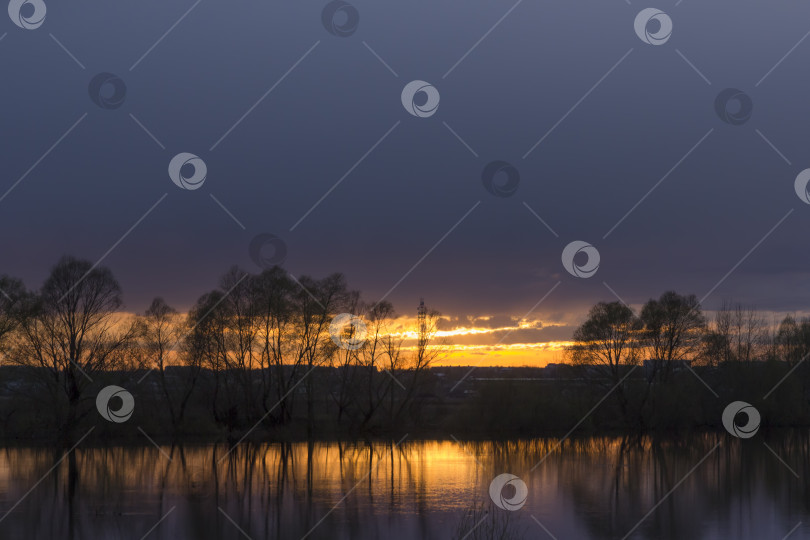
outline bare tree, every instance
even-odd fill
[[[161,298],[155,298],[140,320],[142,341],[142,352],[147,356],[148,368],[156,370],[172,423],[173,430],[177,432],[183,420],[187,406],[199,376],[201,364],[198,357],[185,343],[185,337],[187,318],[179,313]],[[184,368],[176,371],[176,377],[167,376],[167,368],[171,365]]]
[[[88,393],[93,375],[100,372],[130,367],[132,348],[136,335],[136,328],[132,321],[123,320],[118,311],[122,304],[120,287],[109,269],[70,257],[63,257],[52,269],[39,294],[29,306],[29,316],[22,318],[16,347],[11,359],[18,364],[40,368],[34,372],[46,374],[43,380],[50,392],[54,414],[64,437],[68,437],[76,422],[88,411],[81,408],[82,401],[95,399]]]
[[[392,357],[390,327],[391,320],[395,317],[393,305],[385,300],[377,303],[367,310],[366,315],[368,333],[363,347],[359,350],[358,362],[364,368],[366,380],[365,398],[360,405],[362,412],[361,430],[369,425],[372,421],[381,405],[389,394],[394,392],[395,376],[390,369]],[[387,375],[383,375],[382,371],[388,371]]]
[[[2,346],[3,338],[15,330],[20,322],[20,318],[23,314],[23,307],[26,301],[28,294],[22,282],[16,279],[5,276],[0,276],[0,346]]]
[[[667,291],[657,300],[650,299],[641,310],[640,321],[643,326],[641,334],[642,343],[652,361],[651,372],[647,374],[648,378],[657,377],[661,380],[666,380],[672,371],[674,361],[692,361],[700,354],[706,322],[697,299],[695,295],[682,296],[672,291]]]
[[[573,336],[574,344],[567,350],[573,364],[589,369],[595,369],[600,376],[605,379],[606,385],[612,387],[619,385],[616,392],[622,412],[626,413],[628,402],[623,389],[619,383],[629,367],[638,364],[638,352],[637,341],[642,324],[630,308],[620,302],[600,302],[591,308],[585,321],[575,331]]]
[[[742,305],[725,302],[717,312],[713,322],[709,329],[705,339],[706,349],[705,355],[709,363],[719,363],[733,361],[750,362],[763,356],[767,342],[767,325],[763,316],[754,309]]]
[[[412,418],[418,416],[420,404],[415,398],[421,390],[425,372],[447,352],[447,341],[437,338],[439,322],[442,314],[436,310],[425,307],[424,303],[420,303],[417,321],[417,343],[406,373],[408,377],[405,390],[396,413],[393,414],[392,420],[401,419],[402,415],[406,410],[410,411]],[[400,361],[389,353],[389,359],[392,363]],[[393,350],[398,353],[398,347],[394,346]],[[395,344],[389,341],[389,345]]]

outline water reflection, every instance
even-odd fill
[[[358,443],[327,442],[280,444],[243,444],[228,454],[226,446],[154,446],[93,448],[83,445],[54,467],[64,454],[59,449],[10,447],[0,451],[0,538],[142,538],[235,538],[350,539],[463,538],[551,538],[543,528],[558,538],[622,538],[632,530],[631,538],[713,539],[728,538],[782,538],[801,521],[791,539],[810,534],[810,498],[805,474],[810,470],[810,439],[807,432],[795,431],[766,439],[737,440],[723,434],[659,440],[606,437],[568,440],[558,449],[558,439],[515,440],[494,442],[421,441]],[[492,478],[504,472],[516,474],[528,485],[527,505],[514,513],[492,506],[487,489]]]

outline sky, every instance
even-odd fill
[[[0,20],[0,96],[0,273],[21,277],[29,287],[38,287],[60,255],[71,254],[110,267],[122,285],[126,310],[141,312],[156,295],[185,310],[233,264],[259,272],[248,247],[257,234],[272,234],[284,242],[286,270],[319,277],[338,271],[371,302],[385,296],[403,317],[413,316],[420,297],[447,316],[443,329],[472,356],[491,358],[493,345],[518,347],[517,363],[541,356],[551,361],[593,303],[621,299],[635,307],[667,290],[696,294],[708,311],[731,299],[774,313],[804,311],[809,304],[807,235],[810,207],[794,190],[795,177],[810,166],[809,41],[810,5],[781,3],[665,1],[638,34],[633,23],[647,5],[633,0],[563,2],[422,0],[404,3],[354,0],[329,18],[330,2],[144,1],[126,4],[79,0],[68,5],[46,1],[46,18],[36,29],[19,28],[10,17]],[[205,163],[206,180],[194,189],[184,189],[169,177],[169,162],[180,153],[191,153]],[[439,98],[419,116],[404,108],[402,90],[414,80],[432,86]],[[100,73],[115,74],[127,90],[103,108],[90,98],[89,84]],[[600,255],[598,268],[591,275],[583,252],[566,268],[561,255],[572,242],[587,244]],[[750,117],[731,102],[717,114],[716,99],[729,87],[751,100]],[[502,170],[488,191],[482,176],[493,162]],[[660,20],[672,22],[672,34],[661,39]]]

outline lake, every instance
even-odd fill
[[[603,539],[774,539],[810,537],[810,487],[806,480],[810,465],[810,438],[807,431],[794,431],[742,440],[723,433],[657,440],[614,437],[577,438],[560,443],[556,438],[489,442],[434,440],[344,443],[339,442],[242,444],[229,453],[226,445],[153,446],[144,438],[144,447],[95,447],[82,444],[54,467],[64,453],[51,448],[7,447],[0,450],[0,538],[40,539],[238,539],[454,539],[512,538]],[[513,511],[499,508],[488,494],[491,482],[505,472],[518,478],[502,486],[497,502]]]

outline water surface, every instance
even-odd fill
[[[371,539],[466,538],[545,538],[648,539],[772,539],[810,537],[810,498],[805,475],[810,468],[810,444],[807,432],[793,432],[771,437],[742,440],[719,434],[659,441],[604,437],[571,440],[543,439],[490,442],[425,441],[340,443],[242,444],[229,454],[225,445],[106,447],[81,446],[54,467],[64,452],[51,448],[10,447],[0,450],[0,538],[47,539],[175,539],[254,538]],[[502,473],[516,474],[529,487],[525,506],[514,512],[494,507],[487,491],[493,478]]]

